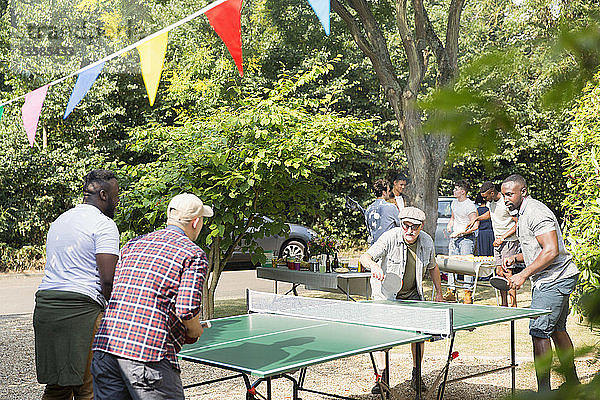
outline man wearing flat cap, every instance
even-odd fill
[[[374,300],[424,300],[423,287],[423,277],[428,270],[435,287],[436,301],[443,301],[441,287],[440,272],[435,260],[435,253],[434,242],[430,235],[421,230],[426,217],[423,211],[415,207],[405,207],[400,210],[401,226],[385,232],[360,258],[360,262],[371,270],[372,276],[371,280],[372,296]],[[413,372],[411,385],[414,389],[419,384],[422,391],[426,389],[421,377],[417,376],[416,353],[418,347],[422,356],[424,349],[424,343],[413,343],[411,347],[413,358]],[[381,353],[376,353],[375,358],[379,375],[388,374],[385,370],[385,362]],[[377,393],[381,390],[377,384],[371,392]]]
[[[205,252],[194,243],[202,229],[204,217],[213,217],[213,210],[193,194],[183,193],[172,198],[167,209],[167,227],[131,240],[123,247],[116,269],[112,294],[94,341],[91,371],[93,376],[95,400],[134,399],[185,399],[176,355],[184,343],[199,338],[206,326],[199,321],[202,311],[202,289],[208,266]]]

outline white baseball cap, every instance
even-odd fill
[[[203,203],[196,195],[188,193],[183,193],[173,197],[169,203],[167,210],[167,220],[176,221],[181,223],[185,223],[190,221],[197,217],[203,216],[204,217],[212,217],[214,213],[211,207],[203,204]]]

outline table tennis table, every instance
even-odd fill
[[[511,365],[487,371],[487,373],[512,368],[512,389],[514,394],[516,361],[514,320],[539,316],[550,312],[545,310],[413,301],[371,301],[359,303],[328,299],[281,295],[247,290],[248,314],[211,320],[212,327],[207,329],[195,344],[185,345],[179,353],[181,359],[232,371],[237,374],[185,386],[186,388],[215,383],[234,378],[242,378],[246,387],[246,400],[253,400],[259,398],[271,399],[271,385],[273,379],[283,378],[292,382],[292,398],[296,400],[301,391],[342,399],[351,399],[340,395],[318,391],[306,386],[307,368],[314,365],[359,354],[371,354],[371,361],[376,374],[375,362],[371,353],[384,350],[386,366],[389,370],[388,350],[395,346],[446,338],[450,340],[447,362],[430,390],[437,388],[437,398],[442,400],[453,353],[454,338],[457,331],[473,329],[480,326],[509,321],[511,325],[510,343]],[[389,381],[379,380],[382,400],[389,396]],[[258,389],[262,382],[266,384],[266,394],[259,393]],[[420,386],[417,385],[416,399],[421,399]],[[453,380],[460,380],[483,374],[479,373]],[[299,370],[297,378],[292,375]]]

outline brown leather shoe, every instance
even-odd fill
[[[446,293],[443,296],[444,301],[449,302],[456,302],[456,297],[455,292],[448,288]]]
[[[472,295],[472,291],[468,290],[465,290],[464,293],[463,303],[466,304],[473,304]]]

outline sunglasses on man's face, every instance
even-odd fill
[[[413,231],[417,231],[421,226],[421,224],[412,224],[404,222],[402,224],[402,228],[406,231],[412,230]]]

